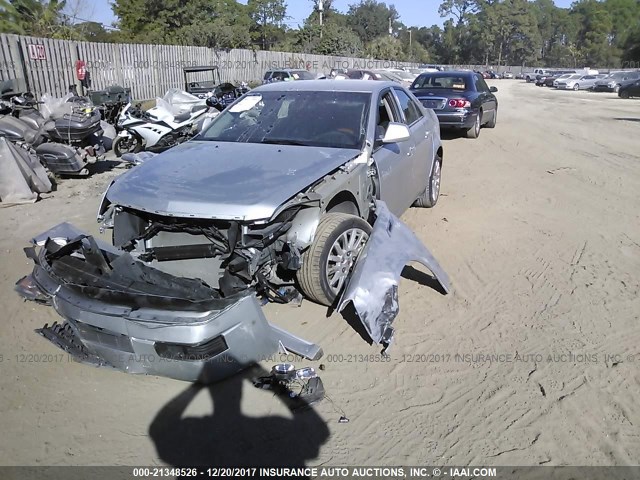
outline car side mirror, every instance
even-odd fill
[[[497,92],[498,92],[498,88],[494,86],[490,87],[490,92],[494,93]]]
[[[388,126],[384,136],[382,139],[382,144],[400,143],[409,140],[411,136],[409,128],[404,124],[395,122],[391,122]]]

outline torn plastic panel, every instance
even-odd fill
[[[61,325],[46,326],[37,332],[82,362],[110,366],[131,373],[155,374],[188,381],[210,382],[224,378],[279,351],[291,352],[315,361],[323,355],[320,347],[297,337],[267,322],[253,289],[246,289],[228,297],[198,279],[175,276],[149,266],[127,254],[64,223],[32,239],[35,246],[25,250],[36,264],[32,274],[19,281],[15,288],[24,298],[41,301],[50,300],[55,309],[67,321]]]
[[[449,278],[430,252],[404,223],[391,213],[383,201],[377,200],[375,204],[376,221],[368,241],[358,259],[338,306],[338,311],[343,311],[348,304],[352,303],[359,318],[372,340],[387,347],[391,342],[394,332],[392,324],[399,311],[398,298],[398,284],[403,268],[410,262],[415,261],[421,263],[431,271],[445,292],[449,292]]]

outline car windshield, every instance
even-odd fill
[[[583,76],[579,75],[573,74],[575,75],[571,75],[567,78],[572,80],[575,79],[579,79]]]
[[[209,128],[202,133],[200,139],[210,141],[254,143],[361,149],[365,141],[371,94],[354,92],[309,91],[267,91],[248,94],[218,115]]]
[[[433,74],[418,76],[411,88],[414,89],[443,89],[464,90],[468,89],[466,77],[458,75],[434,75]]]
[[[404,80],[413,80],[416,76],[410,73],[411,72],[401,71],[400,70],[396,71],[395,70],[390,73],[392,73],[396,76]]]
[[[373,72],[377,80],[383,80],[395,82],[402,82],[402,79],[391,72],[385,71],[377,71]]]
[[[309,72],[305,70],[297,70],[295,71],[291,71],[290,73],[292,77],[296,80],[312,80],[316,78]]]

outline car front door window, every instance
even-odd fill
[[[394,106],[390,91],[388,91],[381,96],[378,105],[376,128],[376,140],[381,139],[384,135],[390,122],[397,122],[398,119],[394,110]]]
[[[417,106],[413,100],[402,90],[396,88],[394,89],[398,99],[400,106],[401,110],[403,111],[406,124],[410,126],[419,121],[423,117],[421,110]]]

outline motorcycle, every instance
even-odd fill
[[[208,108],[206,104],[187,104],[187,106],[177,107],[160,98],[156,98],[157,106],[145,112],[141,111],[138,105],[134,106],[130,103],[123,109],[118,120],[118,127],[120,131],[113,144],[113,150],[118,158],[127,153],[136,153],[145,150],[158,153],[181,143],[191,138],[198,133],[198,127],[207,112]]]
[[[0,134],[17,144],[33,149],[43,164],[54,174],[75,175],[89,175],[88,165],[102,158],[105,152],[102,142],[102,131],[99,112],[81,98],[68,95],[58,100],[45,95],[42,102],[36,102],[32,95],[16,95],[3,102],[4,117],[0,117]],[[41,104],[41,111],[36,107]]]

